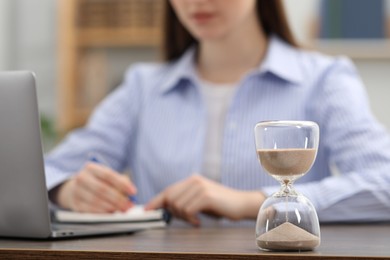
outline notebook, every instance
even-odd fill
[[[62,210],[57,210],[52,212],[53,219],[58,222],[67,223],[92,223],[129,222],[147,222],[160,221],[162,218],[168,222],[170,217],[168,213],[162,209],[152,210],[144,210],[143,205],[136,205],[125,212],[117,212],[104,214],[88,213],[81,213],[72,211]]]
[[[107,215],[105,221],[97,221],[93,224],[78,224],[74,221],[70,224],[60,223],[54,220],[49,207],[45,178],[43,154],[40,132],[40,123],[34,73],[26,71],[11,71],[7,72],[0,72],[0,237],[7,237],[46,239],[124,233],[130,233],[150,228],[157,228],[167,226],[161,212],[155,212],[159,217],[152,219],[146,220],[138,215],[138,221],[126,220],[117,221],[114,216],[110,221]]]

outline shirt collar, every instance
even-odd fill
[[[268,49],[265,58],[263,62],[259,68],[260,72],[269,72],[282,79],[295,83],[300,83],[303,79],[303,75],[300,69],[299,56],[299,51],[294,47],[285,42],[277,36],[273,35],[270,38]]]
[[[167,77],[164,82],[161,86],[161,92],[164,93],[168,92],[180,84],[177,84],[182,80],[196,80],[195,63],[195,55],[196,49],[194,45],[188,49],[176,62],[172,62],[169,66],[168,70],[170,71]]]
[[[270,39],[267,52],[264,60],[259,67],[259,72],[262,73],[269,72],[287,81],[295,83],[300,83],[303,79],[303,75],[299,65],[298,59],[299,51],[295,48],[285,42],[274,34]],[[196,50],[195,46],[192,46],[180,57],[178,61],[174,62],[169,65],[170,71],[169,75],[161,86],[161,92],[166,93],[179,85],[178,83],[182,80],[196,81],[197,78],[195,68],[195,56]]]

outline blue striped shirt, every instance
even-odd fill
[[[240,81],[225,118],[225,128],[222,134],[221,183],[232,188],[242,190],[262,190],[268,195],[279,187],[275,180],[263,171],[256,157],[253,128],[257,122],[265,120],[310,120],[319,123],[321,134],[319,149],[316,161],[310,172],[296,182],[296,189],[307,196],[315,206],[321,221],[369,221],[390,219],[390,143],[389,134],[376,120],[370,111],[366,93],[363,85],[352,63],[346,58],[333,58],[321,54],[292,47],[276,37],[272,37],[263,63],[256,69],[245,75]],[[131,170],[133,180],[138,188],[137,201],[145,203],[168,186],[195,173],[201,173],[207,116],[194,66],[194,50],[190,49],[178,61],[171,63],[138,64],[128,69],[122,84],[98,106],[85,127],[69,134],[60,145],[45,157],[48,190],[70,177],[81,168],[88,158],[90,152],[101,154],[115,171]]]

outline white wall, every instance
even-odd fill
[[[10,23],[10,0],[1,0],[0,3],[0,58],[0,70],[5,70],[9,69],[10,63],[10,58],[11,58],[9,53],[10,43],[11,26]]]
[[[310,40],[308,32],[313,28],[313,22],[316,18],[318,8],[320,0],[283,0],[285,7],[286,13],[289,21],[294,35],[300,43],[306,43]]]
[[[11,65],[12,69],[22,69],[33,70],[37,76],[37,87],[40,109],[44,114],[54,117],[56,114],[56,96],[57,74],[57,5],[57,1],[49,0],[12,0],[13,15],[12,20],[13,33],[12,52],[12,60]]]

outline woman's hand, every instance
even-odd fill
[[[89,162],[72,178],[57,188],[54,197],[54,202],[60,206],[71,210],[80,212],[103,213],[107,213],[117,211],[125,211],[133,205],[128,196],[133,195],[137,192],[136,188],[127,176],[118,173],[107,167],[97,163]]]
[[[198,216],[200,212],[220,217],[225,217],[233,220],[237,220],[245,218],[256,218],[258,211],[265,197],[261,192],[252,192],[235,190],[224,186],[199,175],[194,175],[184,180],[176,183],[168,187],[154,198],[146,205],[146,209],[166,208],[175,216],[185,220],[196,226],[201,225]]]

